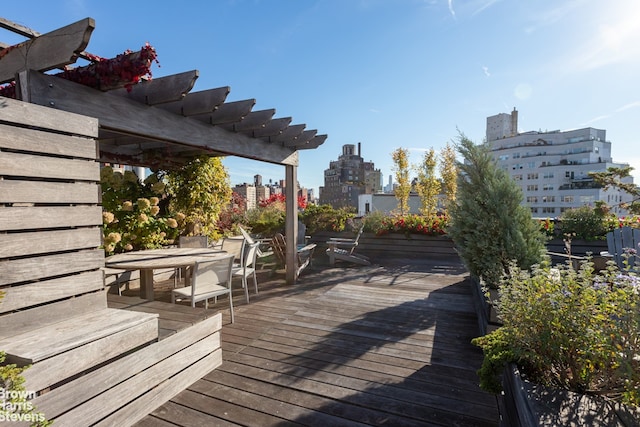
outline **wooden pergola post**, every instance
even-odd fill
[[[286,220],[285,230],[286,240],[286,285],[295,285],[297,278],[297,243],[298,225],[297,202],[297,166],[293,165],[285,165],[285,172]]]

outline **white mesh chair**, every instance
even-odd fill
[[[270,246],[271,240],[273,239],[255,239],[243,228],[239,226],[238,228],[248,244],[259,243],[257,251],[257,258],[261,258],[268,257],[274,254],[273,250],[262,250],[261,246]]]
[[[174,289],[171,292],[173,304],[177,301],[190,300],[192,308],[198,301],[205,301],[205,308],[208,308],[208,299],[217,297],[223,295],[228,295],[231,319],[232,324],[234,321],[234,317],[232,297],[232,289],[233,255],[228,254],[212,260],[196,263],[193,268],[193,273],[190,286]]]
[[[243,236],[233,236],[231,237],[225,237],[222,242],[221,249],[223,251],[234,255],[234,267],[239,267],[241,264],[246,242]]]
[[[179,248],[206,248],[209,246],[208,237],[205,235],[200,235],[196,236],[179,236],[178,245]],[[176,288],[181,280],[183,276],[186,277],[186,268],[176,268],[174,275],[174,288]]]
[[[246,245],[243,256],[241,260],[240,266],[233,266],[233,277],[241,277],[247,303],[249,303],[248,283],[247,282],[249,276],[253,276],[253,280],[256,294],[258,293],[258,289],[255,264],[256,263],[257,251],[259,246],[259,242],[253,242],[255,243]]]

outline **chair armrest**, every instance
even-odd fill
[[[313,250],[316,248],[317,244],[313,243],[314,244],[309,244],[297,249],[298,254],[299,253],[304,252],[308,252]]]
[[[358,246],[358,243],[357,243],[353,241],[334,241],[330,240],[326,242],[329,248],[354,248]]]
[[[331,237],[333,238],[329,238],[328,242],[355,242],[355,239],[341,238],[335,238]]]

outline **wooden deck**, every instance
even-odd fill
[[[482,359],[481,351],[468,342],[477,334],[477,323],[471,300],[468,276],[458,264],[432,260],[418,262],[396,262],[386,266],[334,268],[319,266],[303,275],[296,287],[286,287],[283,275],[259,277],[260,295],[251,294],[251,304],[245,304],[241,288],[236,295],[236,323],[229,324],[227,301],[221,301],[209,311],[222,311],[224,316],[222,333],[223,365],[212,372],[203,372],[203,378],[139,422],[137,426],[283,426],[288,425],[343,426],[381,425],[392,426],[442,425],[457,426],[496,426],[500,423],[496,397],[479,390],[476,373]],[[182,307],[169,315],[160,302],[138,303],[131,308],[141,310],[161,308],[161,330],[170,334],[166,326],[186,322],[189,312]],[[197,315],[206,315],[205,310],[196,310]],[[162,320],[164,313],[174,318]]]

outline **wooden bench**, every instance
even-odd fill
[[[100,205],[99,164],[97,160],[97,120],[3,98],[0,113],[0,272],[0,350],[7,352],[7,362],[20,366],[31,365],[24,373],[26,390],[32,393],[42,395],[137,349],[158,341],[158,322],[156,314],[125,311],[107,307],[104,280],[104,253],[100,246],[102,242],[102,209]]]

